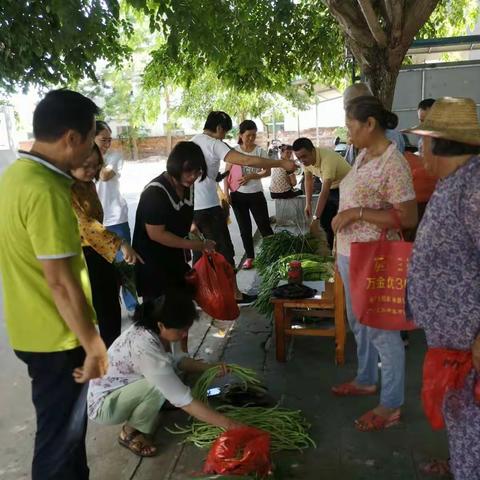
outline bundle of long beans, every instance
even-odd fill
[[[318,246],[318,240],[309,234],[305,235],[295,235],[288,231],[284,230],[264,238],[255,259],[255,265],[260,275],[273,263],[281,257],[295,253],[315,253]]]
[[[223,367],[220,366],[215,366],[203,372],[192,389],[192,394],[194,398],[205,402],[207,401],[207,391],[217,377]],[[260,386],[261,382],[258,377],[257,374],[254,370],[234,364],[228,364],[226,366],[228,373],[238,378],[246,390],[249,385]]]
[[[301,450],[310,447],[316,448],[316,444],[307,432],[309,425],[300,411],[282,408],[277,405],[273,408],[255,407],[243,407],[225,406],[219,407],[218,411],[230,418],[247,425],[269,432],[271,437],[271,448],[272,452],[283,450]],[[191,442],[199,448],[209,448],[224,430],[220,428],[194,419],[190,425],[183,427],[175,425],[175,429],[167,429],[170,433],[187,435],[184,441]]]

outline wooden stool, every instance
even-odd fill
[[[345,300],[343,286],[339,273],[336,270],[334,283],[325,283],[325,291],[312,298],[304,299],[282,299],[272,298],[271,301],[274,305],[275,332],[276,342],[276,359],[280,362],[286,362],[286,350],[287,336],[315,336],[334,337],[336,343],[335,364],[343,365],[345,360],[344,353],[346,334]],[[334,318],[334,326],[330,328],[292,328],[292,320],[296,314],[311,317],[324,317]]]

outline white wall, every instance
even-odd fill
[[[296,113],[288,112],[285,113],[285,130],[290,131],[295,131],[318,127],[322,128],[331,127],[344,126],[344,118],[343,101],[340,93],[338,98],[323,101],[318,103],[318,106],[313,105],[307,110]],[[318,114],[316,116],[316,109]]]
[[[13,107],[3,106],[0,109],[0,173],[12,162],[14,161],[17,155],[16,151],[18,147],[15,136],[15,127]]]

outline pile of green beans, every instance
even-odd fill
[[[214,382],[222,368],[219,366],[215,366],[208,369],[201,375],[192,389],[192,396],[196,399],[207,403],[207,391]],[[226,366],[228,373],[238,378],[246,390],[249,385],[260,386],[261,384],[257,374],[254,370],[234,364],[228,364]]]
[[[271,408],[257,407],[243,407],[225,406],[219,407],[218,411],[230,418],[247,425],[269,432],[271,437],[271,451],[275,452],[283,450],[301,450],[311,447],[316,448],[316,444],[306,431],[310,426],[303,417],[301,411],[282,408],[277,405]],[[189,426],[181,427],[175,424],[175,429],[167,429],[170,433],[187,435],[184,441],[192,443],[200,448],[209,448],[225,429],[195,420]]]

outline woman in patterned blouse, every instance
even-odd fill
[[[113,233],[108,231],[102,224],[103,212],[93,180],[95,179],[103,163],[102,156],[99,148],[95,145],[92,154],[81,167],[70,172],[75,180],[72,189],[72,202],[78,221],[83,250],[88,267],[94,306],[98,319],[100,333],[107,347],[121,334],[121,310],[119,300],[119,284],[116,270],[112,264],[118,251],[122,252],[127,263],[133,264],[140,258],[129,244]]]
[[[444,357],[437,370],[424,372],[424,379],[439,385],[450,368],[449,356],[463,357],[470,366],[466,370],[467,374],[458,389],[451,388],[440,401],[449,443],[450,461],[432,461],[422,467],[425,473],[442,475],[451,472],[456,480],[480,480],[480,239],[480,124],[475,103],[471,98],[438,98],[420,125],[407,131],[422,135],[424,155],[423,160],[427,173],[440,178],[418,229],[408,274],[407,291],[407,304],[416,324],[424,329],[428,346],[427,358],[432,354]]]
[[[400,409],[404,401],[405,354],[400,332],[372,328],[359,323],[352,310],[349,276],[350,246],[352,242],[367,242],[380,239],[382,229],[395,228],[396,220],[389,210],[396,209],[402,228],[413,228],[417,222],[416,204],[410,169],[404,157],[385,135],[385,130],[395,128],[398,120],[396,115],[386,110],[377,98],[364,96],[353,99],[346,107],[346,123],[352,143],[360,150],[353,167],[340,183],[340,201],[339,212],[332,222],[332,227],[336,235],[337,249],[337,263],[345,288],[348,321],[356,339],[358,364],[356,378],[347,383],[335,386],[332,390],[335,395],[346,396],[375,395],[377,391],[379,356],[381,363],[381,391],[379,405],[355,421],[356,428],[361,431],[380,430],[396,424],[400,419]]]

